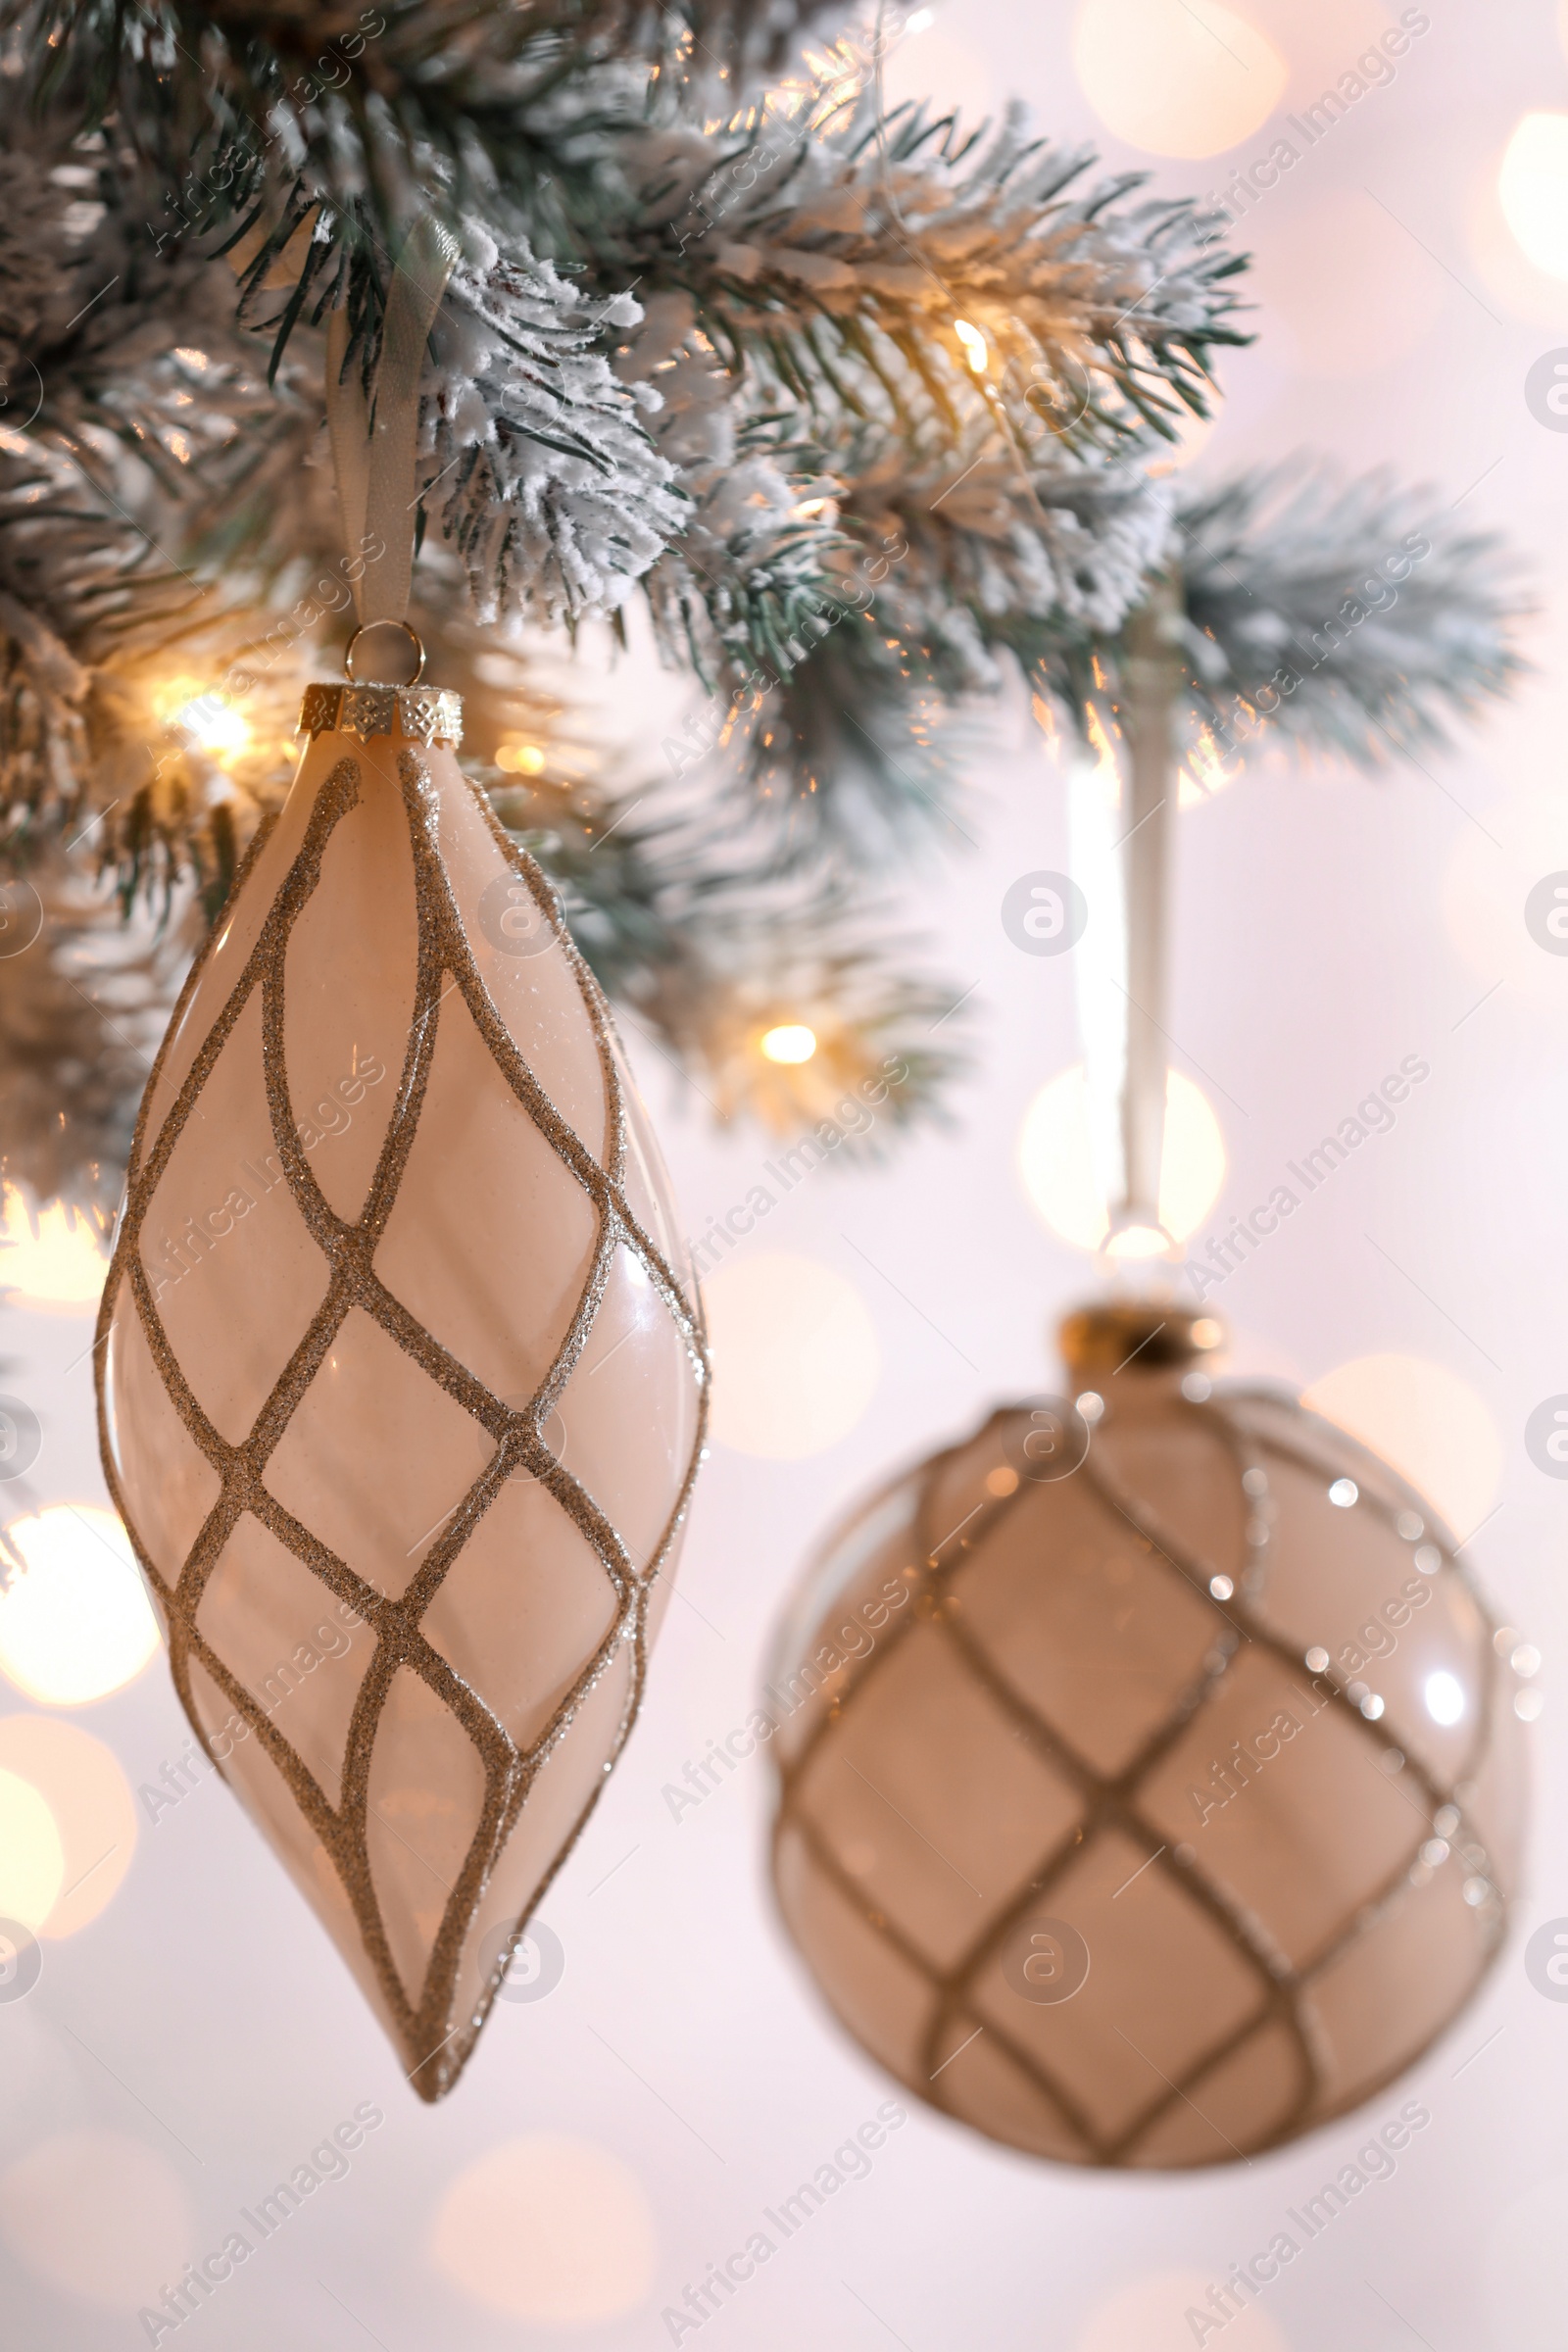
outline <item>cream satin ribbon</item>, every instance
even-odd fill
[[[1068,796],[1072,869],[1095,914],[1074,957],[1080,1034],[1084,1045],[1096,1176],[1110,1215],[1111,1239],[1131,1227],[1160,1232],[1159,1198],[1164,1136],[1168,1040],[1164,1023],[1170,848],[1178,778],[1173,727],[1181,671],[1177,635],[1181,610],[1179,582],[1172,573],[1159,579],[1127,628],[1125,725],[1114,765],[1078,754],[1069,769]]]
[[[382,346],[370,402],[367,402],[360,366],[348,365],[349,319],[345,309],[330,313],[327,332],[326,405],[344,544],[351,563],[361,561],[368,543],[379,542],[384,553],[364,564],[354,584],[358,624],[405,621],[410,597],[414,555],[418,391],[428,337],[459,253],[455,240],[426,215],[410,231],[395,269],[383,321]]]

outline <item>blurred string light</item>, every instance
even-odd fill
[[[1129,143],[1156,154],[1191,159],[1221,153],[1261,128],[1283,95],[1289,74],[1285,60],[1254,25],[1216,0],[1082,0],[1073,35],[1073,64],[1087,99],[1107,128]]]
[[[98,2127],[73,2127],[37,2141],[0,2174],[0,2232],[19,2263],[75,2309],[84,2304],[106,2311],[129,2315],[168,2304],[169,2281],[177,2280],[198,2250],[194,2217],[182,2184],[168,2159],[138,2136]],[[92,2332],[102,2334],[104,2323],[87,2321]]]
[[[981,330],[964,318],[955,318],[955,331],[963,349],[968,366],[975,374],[985,374],[989,365],[989,356],[986,338]]]
[[[1018,1144],[1019,1166],[1028,1199],[1045,1222],[1062,1239],[1082,1249],[1127,1257],[1153,1255],[1190,1237],[1205,1219],[1220,1192],[1226,1164],[1223,1137],[1211,1107],[1200,1088],[1179,1071],[1168,1071],[1159,1207],[1163,1236],[1145,1228],[1129,1228],[1110,1241],[1110,1219],[1096,1172],[1087,1076],[1081,1062],[1059,1073],[1036,1094],[1024,1117]]]
[[[17,1305],[73,1311],[98,1303],[107,1268],[107,1258],[99,1233],[89,1220],[57,1202],[33,1213],[21,1193],[13,1188],[5,1194],[0,1213],[0,1300]]]
[[[0,1596],[0,1669],[27,1697],[52,1705],[85,1705],[124,1686],[143,1669],[159,1645],[158,1625],[121,1523],[113,1513],[95,1506],[59,1504],[11,1523],[6,1540],[24,1564]]]
[[[1568,280],[1568,112],[1528,112],[1516,126],[1504,154],[1498,175],[1498,196],[1509,229],[1528,260],[1547,275]]]
[[[715,1374],[711,1433],[716,1442],[740,1453],[770,1460],[800,1460],[825,1450],[850,1434],[871,1401],[880,1378],[881,1360],[875,1326],[857,1286],[833,1267],[803,1254],[767,1251],[726,1262],[703,1284]]]
[[[646,2301],[657,2275],[659,2250],[651,2208],[639,2180],[616,2155],[590,2142],[542,2132],[499,2143],[466,2166],[447,2186],[434,2216],[429,2250],[437,2272],[478,2305],[533,2327],[581,2329],[622,2317]]]
[[[1501,1438],[1483,1398],[1465,1379],[1446,1367],[1412,1355],[1387,1351],[1353,1359],[1324,1374],[1303,1392],[1303,1402],[1353,1435],[1400,1471],[1433,1503],[1460,1541],[1469,1537],[1490,1513],[1500,1486],[1504,1458]]]
[[[1121,2287],[1092,2314],[1082,2332],[1073,2335],[1069,2352],[1190,2352],[1194,2328],[1189,2315],[1195,2308],[1205,2318],[1212,2309],[1213,2281],[1194,2272],[1161,2272]],[[1255,2302],[1231,2316],[1239,2322],[1231,2341],[1239,2352],[1292,2352],[1285,2339]]]
[[[805,1064],[815,1055],[818,1042],[814,1031],[808,1026],[799,1023],[787,1023],[772,1027],[763,1034],[760,1042],[760,1049],[764,1057],[777,1064],[786,1065]]]
[[[164,684],[153,696],[153,713],[164,727],[181,734],[222,767],[242,758],[252,745],[251,723],[221,695],[191,676],[179,676]]]
[[[535,743],[514,739],[506,739],[498,746],[495,763],[507,772],[529,775],[540,775],[546,764],[546,757],[542,748]]]
[[[124,1773],[113,1751],[74,1723],[58,1718],[17,1713],[0,1718],[0,1772],[28,1786],[47,1809],[63,1858],[62,1885],[41,1918],[26,1922],[48,1940],[71,1936],[99,1917],[113,1900],[131,1866],[138,1836],[137,1806]]]
[[[53,1908],[65,1882],[65,1851],[59,1831],[46,1800],[30,1782],[0,1766],[0,1918],[16,1921],[36,1933]]]

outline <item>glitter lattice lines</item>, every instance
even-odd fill
[[[858,2037],[922,2098],[1010,2144],[1091,2166],[1172,2167],[1219,2161],[1278,2144],[1354,2105],[1412,2061],[1465,2001],[1499,1946],[1517,1803],[1507,1780],[1518,1726],[1493,1695],[1501,1675],[1486,1614],[1421,1500],[1352,1441],[1276,1395],[1239,1391],[1098,1435],[1077,1471],[1054,1484],[1019,1482],[1030,1414],[1008,1410],[868,1508],[818,1571],[823,1595],[774,1681],[792,1709],[774,1743],[782,1776],[773,1863],[783,1913],[828,1997]],[[1402,1631],[1382,1618],[1384,1699],[1319,1644],[1359,1625],[1388,1590]],[[1463,1724],[1420,1723],[1422,1678],[1435,1671],[1465,1696]],[[1038,1988],[1077,1936],[1085,1975],[1059,2005]],[[864,1596],[894,1590],[906,1582],[911,1600],[868,1640]],[[865,1651],[822,1676],[824,1642]],[[1032,1985],[1022,1965],[1037,1946],[1051,1955]]]
[[[701,1446],[708,1371],[700,1324],[677,1280],[656,1160],[623,1078],[607,1008],[536,866],[508,842],[445,750],[415,752],[386,737],[346,758],[341,734],[312,744],[290,808],[256,849],[177,1009],[147,1090],[99,1326],[100,1419],[105,1471],[168,1627],[172,1674],[186,1711],[344,1950],[427,2100],[451,2088],[473,2047],[518,1930],[572,1844],[629,1732]],[[318,1074],[334,1051],[354,1076],[345,1100],[397,1073],[378,1148],[368,1107],[359,1112],[363,1183],[349,1184],[351,1143],[318,1136],[289,1078],[296,1053]],[[352,885],[413,965],[377,1001],[357,986]],[[525,909],[530,960],[486,951],[485,891]],[[223,1208],[167,1235],[218,1165],[243,1169]],[[575,1125],[552,1102],[540,1066],[574,1087]],[[358,1030],[352,1044],[320,1043],[335,1021]],[[364,1051],[379,1020],[385,1064]]]

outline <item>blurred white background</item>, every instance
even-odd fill
[[[671,2340],[661,2316],[891,2094],[825,2013],[775,1925],[763,1872],[769,1768],[757,1759],[677,1820],[662,1790],[750,1711],[767,1631],[819,1534],[858,1491],[1053,1373],[1054,1320],[1092,1285],[1090,1259],[1047,1229],[1022,1187],[1017,1139],[1032,1097],[1078,1057],[1070,961],[1019,955],[998,911],[1015,876],[1069,863],[1060,779],[1018,701],[974,772],[968,831],[934,838],[917,904],[978,1017],[979,1055],[951,1131],[906,1146],[881,1170],[814,1172],[736,1250],[712,1291],[724,1406],[641,1727],[546,1911],[565,1967],[547,1998],[499,2004],[465,2081],[438,2110],[417,2104],[335,1953],[253,1830],[210,1774],[151,1819],[139,1795],[188,1739],[159,1656],[109,1698],[74,1706],[38,1665],[31,1690],[0,1681],[0,1853],[38,1850],[28,1790],[54,1803],[66,1908],[31,1994],[0,2006],[0,2241],[7,2343],[88,2352],[148,2340],[135,2313],[363,2104],[384,2114],[352,2156],[177,2333],[222,2352],[510,2352],[520,2345],[626,2352]],[[1526,894],[1568,860],[1561,640],[1568,438],[1531,414],[1524,379],[1568,334],[1568,32],[1544,0],[1433,0],[1428,29],[1248,217],[1256,346],[1223,359],[1221,419],[1192,458],[1200,478],[1311,446],[1357,471],[1387,461],[1526,551],[1541,586],[1531,679],[1449,755],[1367,778],[1280,767],[1180,817],[1170,1027],[1222,1130],[1228,1168],[1210,1228],[1249,1206],[1406,1054],[1427,1059],[1432,1079],[1223,1289],[1237,1366],[1319,1384],[1454,1511],[1498,1612],[1542,1652],[1534,1875],[1508,1948],[1480,2001],[1367,2125],[1417,2095],[1433,2125],[1224,2337],[1224,2352],[1560,2352],[1567,2307],[1568,2136],[1560,2110],[1568,2010],[1532,1989],[1521,1956],[1530,1930],[1568,1911],[1559,1684],[1568,1492],[1526,1455],[1526,1417],[1567,1385],[1568,965],[1526,933]],[[922,2111],[702,2331],[705,2350],[1178,2352],[1187,2304],[1261,2245],[1366,2135],[1355,2118],[1288,2152],[1189,2179],[1083,2177],[1007,2154]],[[978,113],[1021,96],[1055,137],[1087,140],[1165,193],[1216,191],[1400,14],[1360,0],[1085,0],[1082,8],[948,0],[895,53],[888,96],[933,93]],[[39,1414],[35,1502],[100,1506],[85,1307],[0,1314],[0,1384]],[[746,1196],[772,1145],[754,1133],[715,1138],[697,1095],[630,1038],[691,1234]],[[612,686],[632,728],[643,689],[626,667]],[[804,1307],[780,1342],[779,1286]]]

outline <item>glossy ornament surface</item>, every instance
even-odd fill
[[[1196,1366],[1218,1327],[1174,1308],[1092,1310],[1063,1331],[1077,1401],[1028,1399],[883,1491],[831,1542],[779,1635],[769,1690],[780,1789],[772,1866],[784,1920],[820,1988],[856,2040],[919,2097],[996,2139],[1044,2157],[1098,2166],[1179,2168],[1230,2161],[1284,2142],[1356,2106],[1411,2063],[1463,2008],[1497,1952],[1520,1862],[1523,1731],[1488,1615],[1436,1514],[1387,1465],[1277,1388],[1213,1383]]]
[[[518,1930],[569,1848],[631,1728],[700,1450],[708,1374],[694,1293],[660,1162],[602,1001],[537,867],[507,840],[453,757],[454,698],[377,689],[386,708],[315,709],[318,725],[282,813],[255,850],[180,1002],[146,1093],[100,1326],[100,1418],[106,1473],[165,1619],[174,1681],[196,1731],[332,1935],[426,2099],[451,2087],[472,2048]]]

